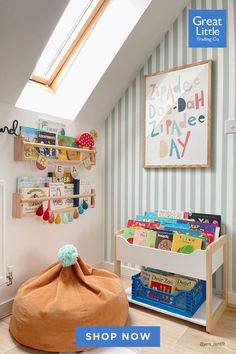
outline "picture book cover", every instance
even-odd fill
[[[46,210],[48,205],[48,201],[38,201],[34,201],[35,198],[44,197],[48,197],[49,195],[49,188],[45,187],[41,188],[29,188],[24,187],[21,191],[22,194],[24,199],[29,199],[31,200],[27,203],[23,203],[23,213],[26,214],[31,215],[33,214],[34,215],[41,204],[43,204],[43,209]]]
[[[74,184],[72,183],[64,183],[64,194],[67,195],[73,195],[74,191]],[[65,199],[65,206],[66,208],[73,207],[73,198],[67,198],[69,199]]]
[[[50,196],[55,197],[60,197],[64,195],[64,183],[55,183],[51,182],[53,183],[49,183],[49,188]],[[65,208],[65,199],[54,199],[50,201],[50,206],[51,210],[55,210]]]
[[[172,210],[158,210],[157,215],[158,213],[158,217],[162,217],[178,219],[183,219],[188,218],[188,212],[184,211]]]
[[[125,228],[123,233],[123,237],[130,243],[132,244],[133,242],[134,237],[135,229],[131,228]]]
[[[80,160],[80,152],[74,151],[69,151],[64,149],[60,149],[58,152],[57,158],[60,160]],[[68,136],[64,135],[58,135],[58,145],[63,146],[69,147],[73,147],[78,148],[78,146],[75,142],[75,138],[73,137]]]
[[[154,229],[158,229],[160,227],[160,223],[156,222],[147,222],[134,220],[130,219],[129,221],[128,219],[127,227],[140,228]]]
[[[56,136],[59,135],[65,135],[66,131],[66,126],[65,124],[52,121],[42,118],[41,117],[38,121],[39,130],[41,130],[56,134]]]
[[[150,277],[152,274],[151,272],[146,270],[147,269],[143,269],[141,272],[140,279],[141,277],[141,280],[145,286],[149,286],[150,278]]]
[[[171,251],[173,239],[173,233],[171,232],[163,232],[165,231],[159,232],[160,231],[156,232],[156,239],[155,248],[165,250]]]
[[[149,247],[155,248],[156,238],[157,232],[153,230],[148,230],[147,233],[146,242],[146,246]]]
[[[74,194],[82,194],[87,195],[91,193],[91,186],[90,182],[84,179],[75,179],[74,182]],[[79,205],[83,200],[86,201],[89,206],[91,206],[91,198],[89,195],[88,197],[78,198],[74,198],[74,206],[76,207],[80,206]]]
[[[192,237],[187,235],[175,234],[174,234],[173,238],[172,247],[171,251],[182,253],[190,254],[191,253],[195,251],[193,250],[201,249],[202,241],[202,239],[198,237]]]
[[[197,282],[194,280],[189,279],[184,277],[177,277],[176,280],[175,291],[176,293],[183,290],[188,291],[192,290],[195,286]]]
[[[214,224],[219,227],[221,227],[221,215],[209,214],[198,213],[190,212],[188,218],[188,219],[193,220],[197,222],[206,223],[210,223]]]
[[[20,135],[23,137],[24,141],[33,142],[37,143],[38,141],[38,135],[39,131],[38,129],[29,127],[21,126],[20,129]],[[36,159],[38,158],[38,154],[37,150],[33,147],[29,145],[24,145],[24,157],[27,158],[31,158]]]
[[[38,136],[38,142],[42,144],[56,145],[56,134],[54,133],[49,132],[39,131]],[[56,149],[50,148],[46,148],[40,147],[36,149],[39,153],[48,159],[56,159]]]
[[[177,222],[181,225],[186,224],[186,222],[189,226],[191,230],[199,230],[202,234],[202,235],[206,236],[210,238],[210,242],[213,242],[215,237],[216,230],[216,226],[215,224],[196,222],[188,220],[178,220]]]
[[[160,274],[154,273],[152,273],[150,278],[149,285],[150,288],[154,288],[154,289],[169,293],[175,293],[176,279],[174,276],[168,276]]]
[[[135,229],[133,241],[133,244],[141,246],[146,246],[147,230],[145,229]]]
[[[188,218],[197,222],[207,223],[211,223],[216,225],[215,239],[219,237],[221,234],[221,215],[209,214],[200,213],[196,213],[190,212]]]
[[[74,178],[72,177],[70,172],[64,171],[64,173],[63,177],[58,178],[57,176],[56,178],[55,172],[48,172],[48,177],[49,177],[53,180],[50,182],[52,182],[56,183],[55,182],[59,183],[59,182],[67,184],[65,183],[74,183]]]
[[[151,217],[144,215],[136,215],[135,220],[140,221],[152,222],[156,221],[156,217]]]
[[[24,177],[17,177],[16,180],[16,192],[19,193],[21,192],[22,188],[41,188],[46,187],[46,184],[52,182],[52,180],[50,177],[36,176],[28,176]]]

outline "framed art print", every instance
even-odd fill
[[[211,72],[212,60],[207,60],[197,63],[175,68],[171,70],[150,75],[145,76],[145,117],[144,152],[144,168],[210,167],[211,143]]]

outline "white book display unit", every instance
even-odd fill
[[[223,313],[227,304],[227,285],[228,269],[227,264],[228,254],[228,238],[226,234],[222,236],[208,246],[206,250],[196,250],[190,254],[185,254],[147,247],[131,244],[123,237],[123,230],[116,231],[115,239],[114,270],[117,275],[121,276],[121,262],[127,262],[142,266],[154,268],[206,281],[206,300],[192,317],[187,317],[146,304],[132,299],[131,294],[131,287],[126,290],[129,302],[163,313],[201,325],[206,327],[206,331],[211,333],[216,323]],[[213,294],[212,281],[212,276],[223,264],[223,294],[220,296]]]

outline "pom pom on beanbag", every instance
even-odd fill
[[[68,244],[61,247],[58,252],[58,259],[60,263],[63,267],[67,267],[72,265],[76,263],[77,262],[78,252],[75,246],[71,244]]]
[[[82,147],[87,147],[91,148],[95,145],[93,137],[92,138],[91,134],[87,133],[83,133],[81,134],[77,137],[75,141],[77,142],[75,143]]]

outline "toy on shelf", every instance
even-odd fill
[[[90,133],[85,133],[87,132],[80,134],[76,139],[75,141],[77,145],[78,144],[81,147],[85,147],[92,148],[94,145],[95,144],[94,139]]]

